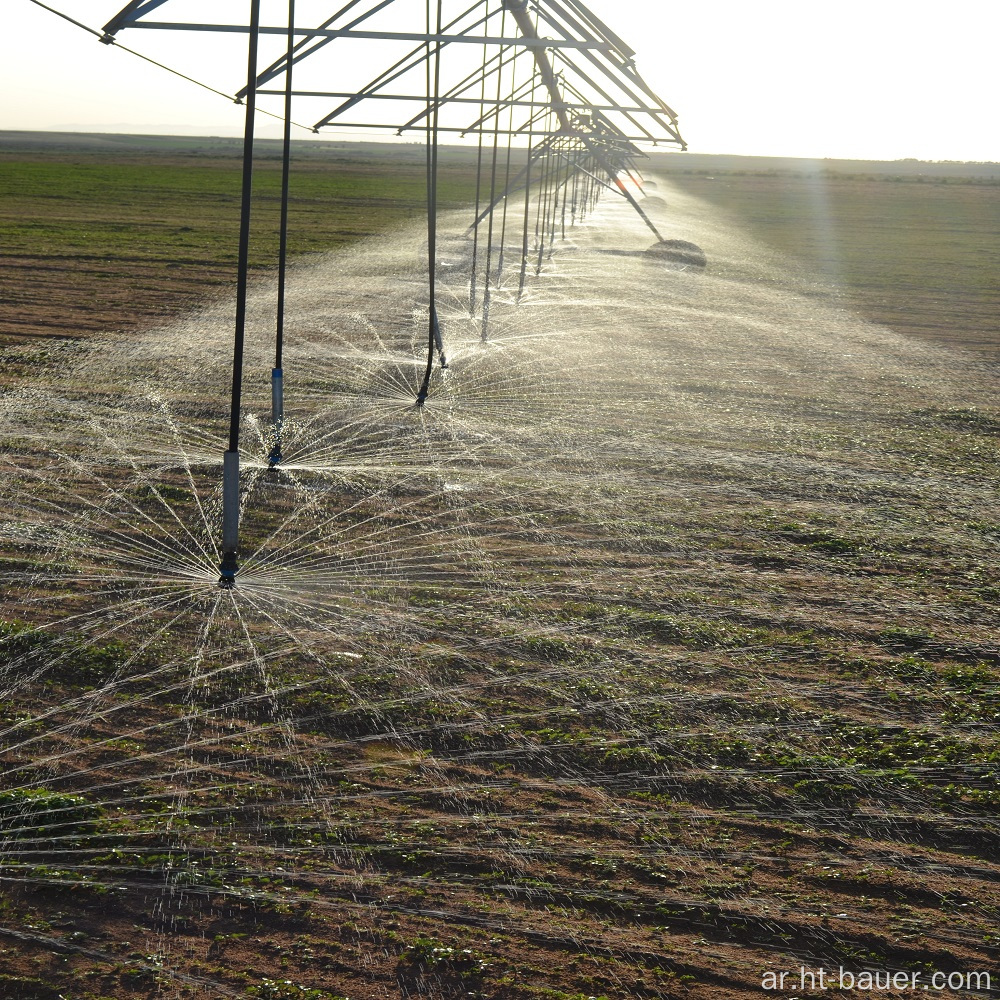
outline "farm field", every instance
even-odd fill
[[[0,183],[5,194],[0,209],[0,292],[6,304],[0,326],[0,344],[14,337],[80,337],[107,330],[136,329],[194,306],[234,284],[241,178],[240,145],[232,140],[200,140],[141,137],[36,136],[23,133],[0,134]],[[289,253],[298,256],[327,251],[423,217],[425,190],[423,148],[414,145],[298,143],[291,196]],[[278,143],[260,140],[255,182],[255,232],[250,256],[255,267],[276,266],[281,167]],[[472,201],[476,190],[470,154],[463,149],[442,163],[441,199],[443,208]]]
[[[1000,244],[996,236],[1000,210],[1000,167],[996,164],[929,164],[917,162],[814,161],[743,157],[660,155],[653,158],[679,188],[728,211],[756,237],[765,240],[801,264],[806,271],[841,290],[845,305],[908,336],[970,349],[994,361],[1000,359]]]
[[[24,322],[6,331],[0,431],[0,996],[22,1000],[494,998],[498,1000],[604,1000],[836,996],[799,985],[799,970],[957,977],[933,996],[984,996],[1000,982],[998,772],[1000,414],[990,343],[980,339],[991,293],[982,270],[956,267],[921,315],[955,316],[952,299],[975,301],[963,328],[907,330],[913,254],[874,252],[888,239],[869,211],[875,180],[836,182],[836,240],[820,242],[806,184],[717,169],[704,177],[653,161],[648,209],[667,234],[704,247],[708,270],[673,270],[643,253],[650,233],[620,199],[582,215],[516,303],[509,272],[495,292],[490,339],[468,314],[460,261],[470,193],[467,153],[455,154],[443,218],[441,304],[451,369],[437,373],[426,409],[412,406],[423,294],[420,151],[381,148],[341,150],[334,184],[324,150],[303,158],[286,356],[287,462],[267,469],[273,244],[256,245],[244,405],[243,568],[236,589],[218,589],[219,467],[225,436],[235,164],[225,143],[156,157],[138,140],[109,167],[105,138],[62,140],[56,155],[17,138],[0,160],[21,201],[3,217],[20,276],[3,278]],[[73,289],[102,283],[101,253],[135,280],[134,299],[102,293],[88,315]],[[123,190],[158,204],[116,231],[93,226]],[[980,254],[979,206],[948,251],[960,261]],[[897,321],[877,326],[863,297],[878,258],[880,294]],[[909,225],[912,240],[934,241],[942,230],[937,216]],[[971,189],[993,199],[997,186],[947,183],[958,205]],[[265,165],[259,191],[273,208],[273,167]],[[765,989],[767,977],[784,971],[795,989]],[[183,280],[164,280],[184,245]]]

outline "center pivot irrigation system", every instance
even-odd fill
[[[579,0],[415,0],[348,0],[333,13],[316,19],[320,0],[297,0],[300,20],[307,6],[318,23],[312,28],[296,22],[296,0],[228,0],[220,5],[189,0],[132,0],[95,35],[112,46],[125,29],[248,35],[248,82],[234,97],[246,109],[229,445],[224,455],[221,586],[232,587],[238,571],[240,501],[239,446],[247,297],[255,116],[263,100],[283,98],[284,145],[275,362],[272,372],[273,467],[282,462],[283,371],[282,367],[291,128],[305,107],[324,111],[310,129],[378,129],[426,137],[428,292],[426,357],[413,405],[425,405],[435,363],[448,367],[436,301],[438,153],[442,135],[472,136],[478,141],[476,213],[469,229],[469,313],[481,318],[482,340],[489,338],[490,297],[503,275],[508,224],[520,230],[517,248],[506,256],[517,260],[517,299],[521,297],[529,267],[538,273],[554,241],[607,190],[625,198],[657,238],[650,252],[683,266],[704,266],[704,257],[694,245],[664,238],[635,195],[644,191],[636,160],[643,155],[636,143],[684,145],[674,112],[652,91],[636,70],[633,50]],[[217,23],[207,19],[214,8],[238,19]],[[262,48],[280,45],[265,67]],[[161,20],[167,14],[194,20]],[[264,24],[264,13],[282,23]]]

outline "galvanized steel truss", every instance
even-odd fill
[[[428,259],[429,299],[426,365],[414,406],[424,405],[435,359],[447,366],[435,299],[437,150],[441,135],[476,136],[479,150],[479,188],[489,192],[480,199],[469,231],[472,241],[469,310],[482,318],[482,338],[489,339],[490,299],[503,274],[509,201],[516,195],[523,201],[517,297],[521,296],[529,268],[539,272],[556,239],[608,189],[627,199],[662,245],[664,239],[635,196],[640,142],[686,148],[671,108],[645,83],[635,66],[635,52],[580,0],[443,0],[349,0],[311,28],[296,23],[296,0],[288,0],[285,24],[261,24],[261,0],[244,0],[249,19],[232,22],[153,20],[182,5],[174,0],[133,0],[105,25],[102,41],[112,45],[125,29],[248,34],[248,75],[235,100],[245,103],[244,174],[229,446],[224,457],[221,585],[232,586],[236,578],[239,517],[239,439],[255,114],[258,98],[284,97],[284,164],[276,358],[272,376],[273,464],[280,464],[283,403],[282,341],[290,131],[293,101],[314,104],[329,99],[340,102],[316,119],[312,131],[376,129],[425,135],[428,152]],[[384,67],[369,79],[344,83],[336,57],[346,46],[369,46],[371,64]],[[259,45],[274,35],[285,40],[284,51],[261,71],[258,65]],[[525,165],[511,177],[511,145],[527,146]],[[297,82],[302,67],[318,75],[321,82],[308,87]]]

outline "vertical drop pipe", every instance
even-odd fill
[[[517,302],[520,303],[524,293],[529,252],[529,232],[532,179],[532,167],[535,155],[533,123],[538,74],[537,66],[532,77],[531,102],[531,116],[528,127],[528,156],[525,175],[525,186],[521,257],[518,285]]]
[[[222,555],[219,584],[224,587],[233,587],[238,569],[239,518],[240,514],[239,479],[239,442],[243,360],[247,302],[253,161],[254,129],[256,102],[257,59],[260,21],[260,0],[250,0],[250,25],[248,53],[248,82],[243,153],[243,167],[236,306],[229,442],[223,461],[223,512]]]
[[[506,247],[506,236],[511,175],[514,108],[512,99],[508,111],[507,140],[502,217],[500,243],[495,281],[495,287],[500,290],[502,279]],[[510,85],[512,98],[516,95],[515,59],[510,61],[511,75]],[[500,112],[498,107],[496,119],[496,128],[500,129]]]
[[[482,190],[483,138],[482,123],[485,116],[486,73],[484,72],[481,79],[479,114],[479,122],[477,150],[477,171],[475,205],[475,223],[473,227],[473,242],[470,278],[469,315],[474,318],[478,293],[476,289],[479,248],[480,209]],[[490,0],[485,0],[485,17],[483,23],[487,24],[491,16]],[[483,65],[488,63],[488,44],[483,44]]]
[[[580,172],[579,168],[580,160],[580,154],[578,150],[573,152],[573,180],[572,193],[571,216],[571,225],[575,226],[577,221]]]
[[[294,39],[295,0],[289,0],[284,105],[284,118],[279,248],[275,356],[274,366],[271,373],[273,442],[268,460],[271,467],[278,465],[282,460],[283,396],[283,345],[287,264],[287,248],[292,98],[292,84]]]
[[[496,110],[493,119],[493,143],[490,172],[490,209],[487,230],[487,241],[480,339],[484,343],[489,340],[490,313],[492,298],[491,277],[492,271],[495,212],[498,201],[497,187],[500,125],[500,109],[502,97],[502,85],[505,66],[505,49],[501,47],[497,69],[497,81],[495,105]],[[504,35],[506,27],[506,9],[501,15],[501,23],[500,36]]]
[[[437,191],[438,169],[441,50],[441,41],[443,13],[441,0],[437,3],[436,41],[433,53],[433,73],[431,57],[431,5],[427,2],[427,30],[428,40],[426,49],[427,85],[427,99],[431,112],[426,132],[426,169],[428,248],[428,292],[429,296],[427,357],[424,373],[414,404],[419,408],[425,405],[429,392],[435,348],[439,353],[441,368],[447,368],[436,305],[437,213]]]
[[[551,192],[551,179],[553,155],[551,142],[547,140],[545,148],[545,158],[542,165],[541,191],[539,197],[535,223],[535,230],[537,245],[537,258],[535,270],[535,276],[541,275],[546,244],[546,232]],[[550,112],[546,117],[545,131],[551,135],[552,129],[552,116]]]

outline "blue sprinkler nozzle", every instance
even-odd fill
[[[225,552],[220,567],[219,586],[224,589],[231,589],[235,586],[235,582],[238,566],[235,552]]]

